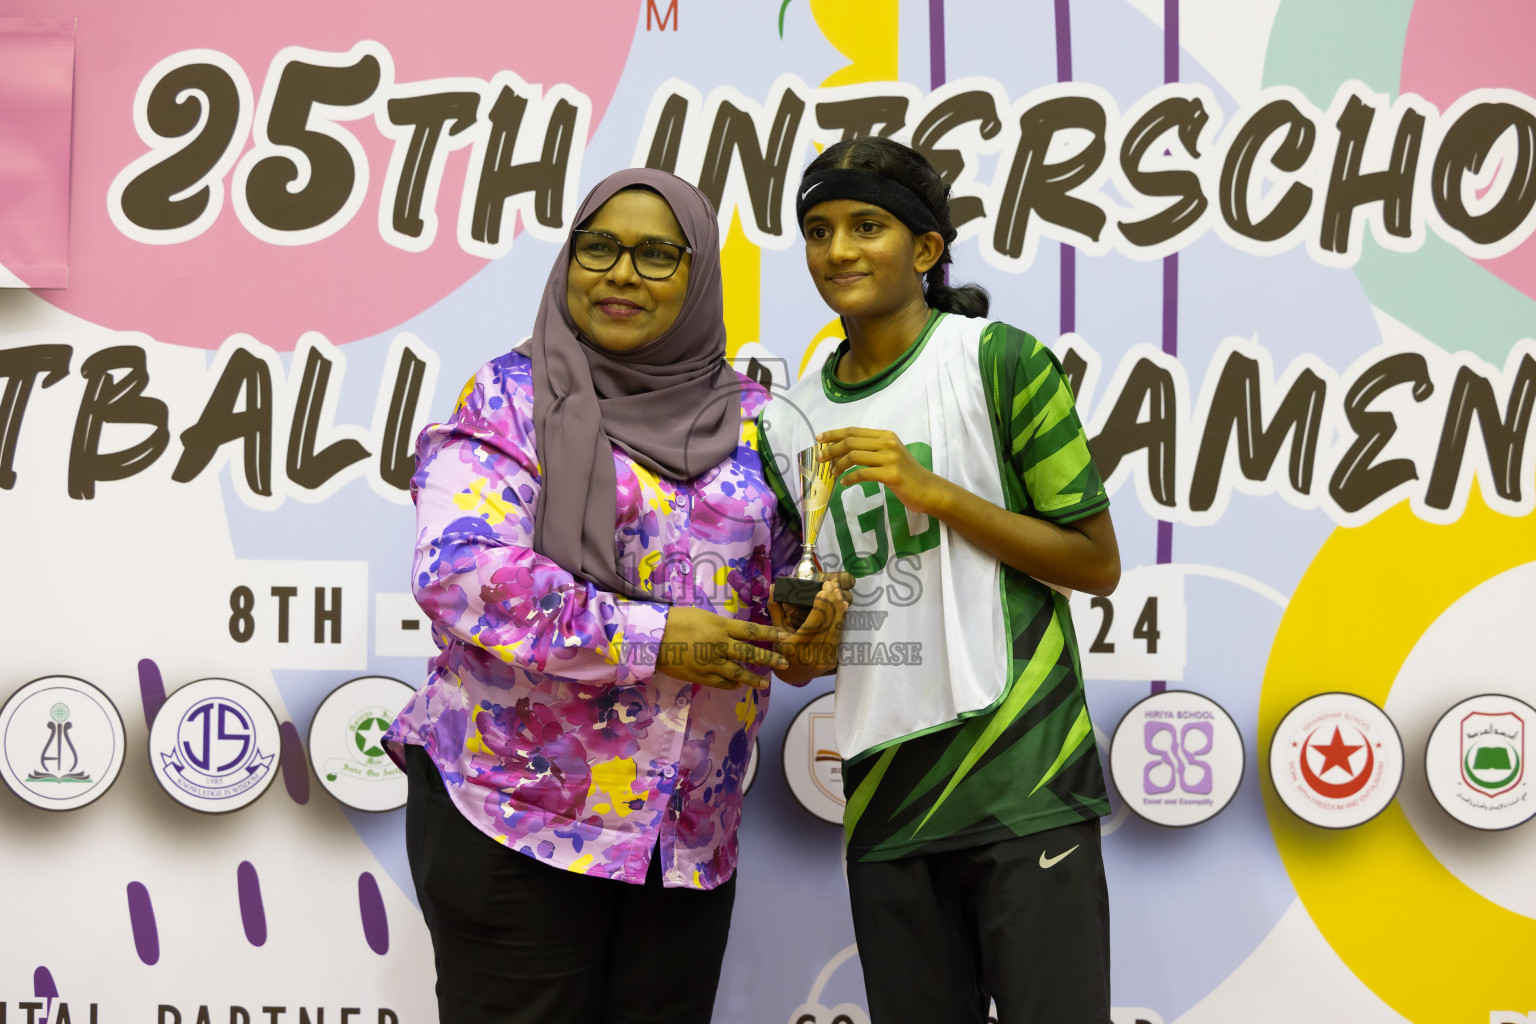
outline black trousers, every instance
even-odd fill
[[[734,902],[735,878],[708,892],[662,887],[659,854],[654,853],[644,886],[585,876],[557,869],[495,842],[468,822],[449,797],[435,765],[420,747],[407,747],[408,800],[406,807],[407,853],[420,906],[433,941],[440,1024],[709,1024]]]
[[[983,1024],[987,1019],[988,997],[996,1000],[1000,1024],[1109,1024],[1109,907],[1097,820],[982,846],[882,862],[847,864],[854,924],[872,1024]]]

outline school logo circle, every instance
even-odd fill
[[[360,811],[379,812],[397,809],[406,802],[406,778],[384,749],[383,738],[397,714],[411,699],[415,690],[400,680],[379,676],[357,678],[341,685],[323,700],[311,721],[308,740],[310,763],[322,787],[343,805]]]
[[[1459,822],[1481,830],[1503,830],[1522,824],[1536,814],[1536,802],[1527,765],[1530,729],[1536,724],[1536,711],[1521,700],[1506,695],[1486,694],[1464,700],[1447,711],[1432,730],[1426,749],[1426,775],[1431,792],[1442,808]]]
[[[842,759],[836,747],[834,731],[834,693],[828,693],[807,703],[791,723],[785,735],[782,761],[788,787],[798,802],[814,816],[830,823],[841,825],[845,803],[842,785]]]
[[[0,776],[17,796],[36,807],[51,810],[71,810],[86,806],[102,796],[117,778],[123,765],[125,740],[123,720],[111,700],[94,685],[71,677],[50,675],[22,686],[0,709]]]
[[[228,679],[205,679],[185,685],[166,698],[151,727],[149,741],[151,763],[156,779],[173,799],[191,809],[206,813],[225,813],[243,808],[261,796],[273,780],[281,745],[278,721],[266,702],[246,685]]]
[[[1170,690],[1142,699],[1120,720],[1110,746],[1111,775],[1123,802],[1136,814],[1156,824],[1172,827],[1188,827],[1211,819],[1229,804],[1241,784],[1245,763],[1245,751],[1240,732],[1229,715],[1214,701],[1193,692]]]
[[[1270,746],[1270,775],[1279,797],[1291,811],[1308,823],[1327,828],[1348,828],[1360,825],[1379,814],[1393,799],[1402,780],[1403,758],[1401,739],[1387,715],[1373,703],[1352,694],[1328,693],[1301,702],[1288,713],[1277,728]]]

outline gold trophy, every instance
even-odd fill
[[[821,462],[819,457],[831,447],[828,443],[818,443],[799,452],[797,459],[801,491],[803,542],[801,557],[792,575],[775,578],[771,598],[781,603],[810,608],[822,585],[820,574],[822,569],[814,550],[816,539],[828,508],[834,481],[831,462]]]

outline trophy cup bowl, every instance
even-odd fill
[[[820,574],[822,570],[814,550],[817,537],[828,508],[834,481],[831,463],[820,461],[820,456],[830,448],[828,443],[818,443],[799,452],[797,457],[798,473],[801,491],[801,514],[803,533],[803,544],[801,557],[792,575],[775,578],[772,589],[773,601],[810,608],[822,585]]]

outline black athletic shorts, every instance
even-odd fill
[[[981,846],[879,862],[848,862],[854,924],[872,1024],[979,1024],[986,1021],[989,999],[996,1001],[999,1024],[1110,1024],[1109,910],[1097,819]]]

